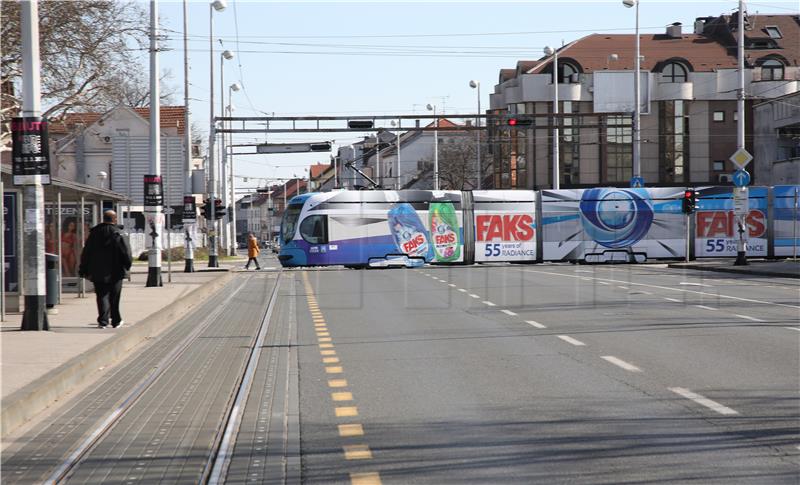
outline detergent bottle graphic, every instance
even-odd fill
[[[449,262],[458,260],[460,256],[460,248],[461,244],[459,230],[458,221],[453,204],[450,202],[435,202],[430,204],[429,212],[430,222],[430,230],[436,261]]]
[[[424,258],[427,262],[433,258],[433,251],[428,239],[424,225],[411,205],[407,203],[397,203],[390,210],[388,214],[388,221],[391,233],[400,252],[412,257]]]

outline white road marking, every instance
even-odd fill
[[[618,286],[619,289],[621,289],[625,290],[630,289],[626,286]]]
[[[665,300],[678,303],[681,303],[681,300],[676,299],[668,297],[663,297]]]
[[[506,309],[504,309],[500,311],[510,316],[517,316],[517,313],[514,312]]]
[[[630,285],[647,287],[652,288],[670,291],[674,291],[686,293],[694,293],[700,295],[708,296],[716,298],[721,298],[745,302],[755,303],[796,309],[800,309],[800,306],[760,300],[738,297],[728,295],[707,293],[708,292],[685,289],[668,287],[643,283],[635,283],[618,280],[608,279],[603,280],[614,283],[625,283]],[[544,274],[572,278],[580,278],[577,276],[547,271],[524,269],[519,269],[519,271]]]
[[[592,273],[592,271],[586,270],[585,270],[578,269],[573,271],[576,273]]]
[[[784,328],[797,331],[800,331],[800,328],[796,327],[784,327]]]
[[[458,290],[459,292],[463,292],[465,293],[468,291],[465,289],[459,288]]]
[[[601,281],[597,282],[602,285],[610,285],[610,283],[605,282]]]
[[[546,326],[542,324],[535,321],[530,320],[526,320],[525,322],[530,325],[536,328],[543,329],[547,328]]]
[[[738,412],[717,402],[684,388],[669,388],[669,390],[706,407],[722,415],[735,415],[739,414]]]
[[[497,305],[490,301],[482,301],[484,304],[491,307],[495,306]]]
[[[480,296],[475,294],[469,294],[469,296],[473,298],[478,299],[480,298]]]
[[[558,338],[575,346],[585,346],[586,344],[578,340],[566,335],[557,335]]]
[[[718,309],[710,307],[703,305],[694,305],[695,307],[703,309],[712,311],[716,311]]]
[[[455,287],[458,285],[453,284],[449,284],[450,287]]]
[[[613,356],[601,356],[601,358],[615,365],[631,372],[642,372],[642,370],[638,367]]]
[[[679,285],[691,286],[708,287],[713,287],[713,285],[709,285],[700,283],[692,282],[679,282]]]
[[[744,319],[752,321],[757,322],[763,323],[765,321],[754,317],[748,316],[746,315],[734,314],[734,316]]]

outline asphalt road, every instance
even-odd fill
[[[262,320],[268,324],[263,344],[255,349],[258,360],[222,476],[227,483],[389,484],[622,483],[800,484],[800,288],[796,280],[723,275],[709,279],[702,273],[655,266],[486,265],[466,267],[427,267],[416,270],[297,270],[239,273],[225,289],[105,375],[93,388],[52,410],[50,416],[2,454],[2,483],[42,483],[127,399],[130,405],[82,454],[67,478],[69,483],[198,483],[207,477],[244,370]],[[269,314],[267,300],[277,280],[278,297]]]

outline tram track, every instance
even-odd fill
[[[236,305],[235,300],[255,277],[249,276],[240,280],[210,313],[205,314],[199,324],[194,326],[188,334],[153,366],[96,425],[90,428],[42,483],[59,484],[82,480],[88,472],[84,472],[81,478],[77,478],[88,460],[90,469],[97,464],[97,459],[90,457],[148,392],[159,386],[169,388],[176,377],[166,378],[171,372],[186,376],[186,371],[178,368],[187,364],[176,365],[183,358],[193,353],[202,355],[204,350],[198,350],[192,345],[202,345],[218,337],[206,335],[215,331],[214,323],[222,321],[242,305]],[[282,271],[277,271],[266,306],[260,313],[260,320],[247,347],[247,356],[237,375],[236,380],[226,400],[222,418],[219,422],[198,483],[224,483],[247,399],[250,392],[263,344],[269,330],[281,283]],[[205,364],[200,370],[194,370],[198,376],[188,385],[184,395],[188,396],[195,391],[204,371],[210,376],[221,375],[222,371],[213,369],[214,365]],[[178,414],[171,401],[164,401],[165,406],[173,405],[167,412],[171,415]],[[148,481],[145,477],[132,477],[140,480],[130,480],[125,483]],[[226,359],[225,355],[217,351],[216,359]],[[134,444],[126,444],[125,448],[135,448]],[[163,399],[159,394],[150,400]],[[148,460],[146,455],[138,459]],[[236,336],[220,338],[241,338]],[[117,430],[117,434],[126,432]]]

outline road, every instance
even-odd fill
[[[709,279],[701,273],[656,266],[587,266],[555,265],[492,265],[358,271],[334,268],[240,273],[226,289],[113,370],[89,391],[62,406],[2,456],[3,483],[39,483],[65,466],[109,414],[139,390],[119,418],[81,451],[65,473],[67,483],[197,483],[210,477],[215,461],[224,463],[222,480],[231,483],[385,484],[512,483],[680,483],[800,483],[800,288],[795,280],[724,275]],[[228,415],[253,346],[258,357],[225,462],[219,459]],[[266,321],[263,343],[255,343],[262,321]],[[277,283],[274,305],[268,302]]]

